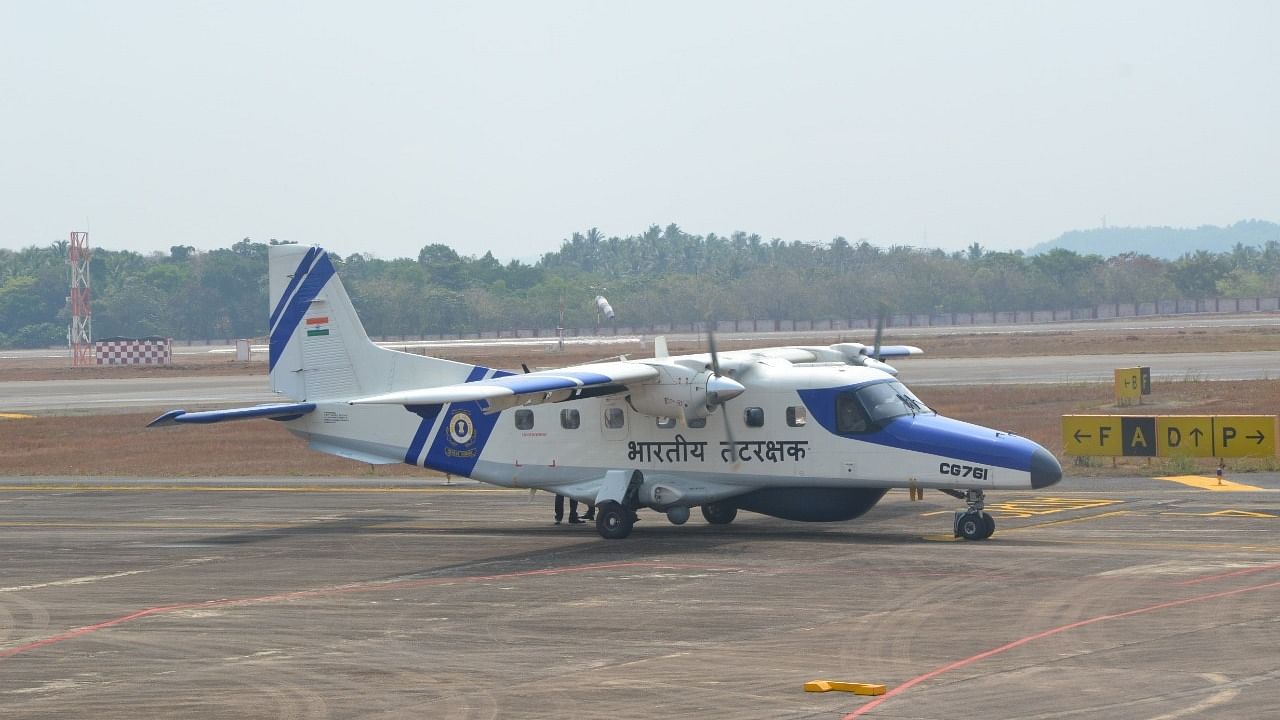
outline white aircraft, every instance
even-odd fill
[[[595,505],[599,535],[611,539],[629,536],[639,508],[655,509],[679,526],[697,506],[708,523],[727,524],[740,509],[797,521],[848,521],[870,510],[890,488],[938,489],[965,501],[967,509],[955,512],[955,536],[978,541],[992,535],[995,523],[983,509],[986,489],[1041,489],[1061,480],[1061,467],[1050,452],[1026,438],[938,416],[894,377],[897,371],[877,358],[920,354],[918,347],[888,346],[874,351],[859,343],[717,352],[711,335],[708,354],[670,356],[659,337],[653,358],[602,362],[522,374],[384,349],[370,342],[327,253],[319,247],[271,246],[269,374],[272,389],[294,402],[202,412],[170,411],[150,423],[157,426],[262,418],[277,419],[316,450],[373,464],[402,462],[502,486],[542,489]]]

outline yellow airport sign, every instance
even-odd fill
[[[1142,389],[1142,377],[1141,368],[1119,368],[1114,370],[1114,387],[1117,404],[1126,404],[1134,400],[1141,401]]]
[[[1276,455],[1276,440],[1277,430],[1276,415],[1254,415],[1250,416],[1214,416],[1214,457],[1228,458],[1249,457],[1272,457]]]
[[[1061,420],[1062,440],[1065,453],[1069,455],[1115,457],[1125,456],[1198,457],[1209,458],[1276,457],[1278,428],[1276,415],[1223,416],[1131,416],[1109,415],[1064,415]]]
[[[1158,416],[1156,420],[1158,441],[1158,455],[1162,457],[1214,457],[1214,418],[1210,416]]]
[[[1097,415],[1063,415],[1062,420],[1062,440],[1066,454],[1077,456],[1122,456],[1120,426],[1121,416]]]

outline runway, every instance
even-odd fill
[[[1280,623],[1280,474],[1234,477],[1251,487],[1231,492],[1155,479],[1066,480],[1049,495],[1033,492],[992,495],[998,534],[985,543],[953,542],[947,531],[956,502],[937,492],[916,503],[896,491],[861,521],[805,525],[745,514],[731,526],[710,526],[697,519],[680,528],[647,511],[630,539],[604,542],[587,526],[551,525],[550,497],[462,484],[386,484],[358,478],[311,481],[189,479],[142,482],[70,478],[0,478],[0,532],[6,546],[0,582],[0,708],[22,718],[275,717],[478,718],[482,717],[1057,718],[1271,717],[1280,712]],[[886,684],[890,692],[879,698],[803,693],[801,684],[815,678]]]
[[[1115,367],[1151,366],[1153,381],[1273,379],[1280,375],[1280,352],[1271,351],[1207,353],[1163,353],[1108,355],[1073,355],[1007,358],[913,358],[896,362],[901,378],[909,385],[1037,384],[1050,383],[1111,382]],[[0,412],[45,412],[76,413],[177,408],[192,409],[223,405],[277,402],[281,398],[270,392],[265,372],[259,376],[225,376],[0,382]]]

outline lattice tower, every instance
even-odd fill
[[[93,347],[91,325],[90,290],[89,264],[91,255],[87,232],[71,232],[68,260],[71,268],[70,306],[71,318],[68,337],[72,356],[73,366],[86,366],[95,363],[92,357]]]

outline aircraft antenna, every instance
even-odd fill
[[[93,348],[91,322],[89,265],[91,254],[88,242],[88,232],[80,232],[72,231],[70,235],[68,254],[71,282],[69,299],[71,317],[68,335],[73,367],[86,366],[93,364],[91,356]]]

